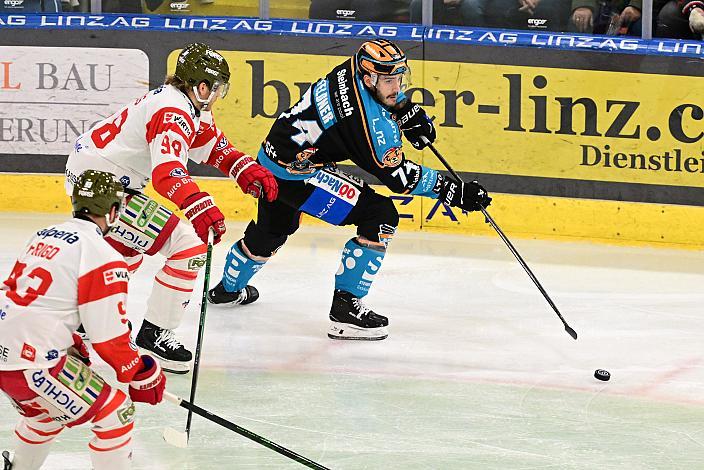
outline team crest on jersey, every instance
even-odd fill
[[[318,148],[311,147],[306,149],[305,149],[297,154],[294,161],[288,164],[286,168],[289,173],[294,174],[311,174],[324,165],[320,164],[315,164],[309,161],[311,157],[313,157],[318,150]]]
[[[103,275],[104,281],[106,285],[114,283],[114,282],[127,281],[129,280],[129,274],[126,268],[114,268],[104,272]]]
[[[53,350],[48,351],[45,357],[48,360],[53,360],[57,359],[59,355],[57,350],[55,349],[51,349]]]
[[[128,176],[124,175],[126,176],[122,176],[119,180],[123,187],[128,187],[131,181],[131,180]]]
[[[223,135],[216,145],[216,150],[220,151],[224,149],[228,146],[229,143],[226,137]]]
[[[382,159],[382,163],[384,167],[396,167],[402,162],[403,158],[403,153],[400,147],[392,147],[385,153]]]

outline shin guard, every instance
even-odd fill
[[[262,268],[266,261],[255,261],[248,257],[241,248],[242,240],[232,245],[227,255],[223,275],[222,283],[227,292],[236,292],[246,287],[250,279]]]
[[[385,251],[372,248],[360,245],[355,239],[350,239],[343,248],[341,263],[335,277],[335,289],[348,292],[359,298],[366,296],[381,265],[385,255]]]

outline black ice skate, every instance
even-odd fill
[[[244,288],[235,292],[227,292],[221,281],[220,283],[208,292],[207,298],[210,303],[224,305],[222,304],[245,305],[255,302],[259,297],[258,291],[254,286],[248,285]]]
[[[12,463],[10,459],[10,455],[8,451],[4,451],[2,452],[3,464],[3,469],[6,470],[11,470],[12,468]]]
[[[190,362],[192,358],[191,352],[184,347],[176,338],[172,330],[167,329],[163,329],[145,320],[144,321],[136,338],[136,345],[147,351],[158,359],[164,371],[179,374],[187,374],[190,370]]]
[[[332,323],[327,336],[332,339],[353,340],[384,340],[388,335],[388,319],[381,315],[377,314],[365,306],[360,299],[345,291],[335,290],[329,317]]]

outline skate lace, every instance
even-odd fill
[[[182,345],[176,338],[172,330],[165,329],[161,331],[161,332],[155,341],[155,344],[160,345],[158,344],[164,343],[169,349],[176,350],[182,347]]]
[[[355,308],[358,312],[356,316],[360,319],[362,316],[366,316],[369,313],[371,309],[365,306],[363,302],[358,298],[352,298],[352,303]]]

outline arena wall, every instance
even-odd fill
[[[233,71],[231,93],[215,110],[218,125],[239,148],[254,155],[276,115],[298,100],[307,87],[333,66],[349,57],[365,38],[382,36],[398,41],[411,60],[413,75],[408,94],[434,118],[438,131],[436,146],[464,178],[477,179],[495,196],[490,212],[503,229],[513,235],[698,248],[704,245],[704,191],[703,112],[700,97],[703,43],[528,32],[290,20],[111,15],[94,16],[6,15],[0,19],[0,211],[64,212],[69,208],[63,185],[64,163],[77,134],[158,84],[173,67],[177,51],[191,41],[205,41],[226,55]],[[426,199],[395,194],[403,229],[449,231],[473,234],[490,232],[479,214],[465,214]],[[209,168],[190,166],[205,190],[212,192],[229,220],[247,220],[255,214],[255,202]],[[438,169],[442,166],[429,151],[418,152],[409,147],[408,157]]]

